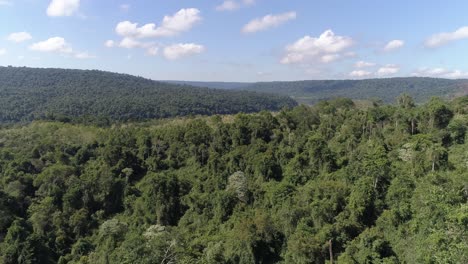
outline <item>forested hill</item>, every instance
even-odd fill
[[[242,82],[212,82],[192,81],[183,81],[167,80],[162,81],[164,82],[182,85],[188,85],[198,87],[212,88],[219,89],[237,89],[237,90],[246,88],[252,85],[254,83]]]
[[[255,112],[263,110],[275,110],[296,105],[295,101],[285,96],[262,94],[255,92],[219,90],[164,83],[134,76],[94,70],[42,69],[36,68],[0,67],[0,123],[5,123],[47,118],[93,118],[100,117],[115,120],[138,120],[150,118],[159,118],[189,115],[229,114],[241,112]]]
[[[425,102],[432,96],[438,96],[448,98],[468,93],[468,80],[456,80],[436,78],[414,77],[404,77],[402,78],[388,78],[357,80],[313,80],[282,82],[263,82],[247,84],[245,83],[231,83],[227,86],[215,82],[210,85],[206,83],[186,82],[196,86],[216,87],[216,85],[220,85],[225,88],[273,93],[290,96],[302,103],[313,104],[319,101],[339,97],[344,97],[354,99],[380,99],[387,103],[394,103],[397,96],[403,93],[407,93],[413,97],[416,102],[420,103]]]
[[[116,263],[244,264],[259,263],[329,264],[329,242],[336,263],[345,264],[397,263],[468,264],[468,97],[461,97],[449,103],[436,98],[416,107],[409,96],[401,96],[397,105],[379,105],[366,109],[357,108],[351,100],[324,101],[312,107],[301,106],[272,115],[268,112],[196,118],[182,118],[162,124],[136,123],[102,127],[54,122],[33,122],[24,126],[0,129],[0,264],[30,263],[87,264]]]

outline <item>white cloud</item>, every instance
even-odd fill
[[[399,72],[400,68],[399,66],[392,64],[388,64],[378,69],[377,74],[380,76],[385,76],[395,74]]]
[[[115,46],[115,42],[112,40],[107,40],[104,44],[105,47],[111,48]]]
[[[138,41],[132,38],[125,38],[119,43],[119,47],[126,48],[128,49],[144,47],[144,43]]]
[[[328,55],[324,55],[319,59],[324,63],[329,63],[337,60],[341,58],[341,55],[337,54],[326,54]]]
[[[38,42],[31,45],[29,47],[30,50],[42,52],[57,53],[63,54],[68,57],[73,57],[79,59],[87,59],[96,58],[96,56],[92,55],[87,52],[74,51],[69,43],[67,43],[65,39],[61,37],[53,37],[44,41]]]
[[[298,64],[322,62],[323,63],[331,62],[340,58],[348,56],[349,52],[345,52],[345,50],[353,45],[353,40],[349,37],[335,35],[332,30],[326,30],[317,38],[306,36],[289,45],[285,49],[286,53],[281,60],[281,63],[286,64]]]
[[[453,41],[464,39],[468,38],[468,26],[467,26],[459,28],[455,31],[451,32],[444,32],[432,35],[432,36],[428,38],[425,42],[425,46],[428,47],[435,48],[433,47],[438,47]]]
[[[182,9],[180,10],[172,16],[165,16],[160,26],[156,28],[156,24],[152,23],[146,24],[138,28],[138,23],[133,23],[129,21],[125,21],[118,23],[115,29],[116,33],[121,36],[128,38],[144,38],[165,37],[174,36],[186,31],[190,30],[195,24],[202,20],[199,9],[194,8],[190,8],[186,9]]]
[[[157,47],[151,47],[147,49],[147,54],[152,56],[156,56],[158,54],[159,50],[159,48]]]
[[[230,0],[226,0],[220,5],[216,6],[216,10],[219,11],[231,11],[236,10],[240,8],[240,4],[235,1]]]
[[[78,59],[89,59],[96,58],[96,56],[92,55],[91,55],[87,52],[79,52],[75,54],[74,57]]]
[[[118,45],[118,47],[129,49],[138,48],[146,49],[148,54],[153,56],[157,55],[158,51],[159,48],[155,46],[155,44],[151,42],[143,42],[130,38],[124,38]]]
[[[13,4],[13,2],[12,1],[4,0],[0,0],[0,6],[12,6]]]
[[[18,43],[26,41],[32,39],[32,36],[27,32],[17,32],[15,33],[11,33],[7,38],[7,40]]]
[[[355,77],[359,78],[366,77],[372,75],[372,72],[361,70],[355,70],[351,72],[350,72],[349,76],[351,77]]]
[[[359,68],[372,67],[376,65],[375,63],[363,61],[359,61],[357,62],[353,65],[357,68]]]
[[[0,48],[0,56],[5,55],[7,53],[6,49]]]
[[[404,44],[405,44],[403,40],[392,40],[385,45],[384,50],[385,51],[390,51],[398,49],[404,46]]]
[[[36,51],[45,52],[49,52],[68,53],[72,53],[73,51],[70,45],[66,42],[64,38],[60,37],[54,37],[47,39],[47,40],[35,43],[30,46],[29,49]]]
[[[166,58],[170,60],[175,60],[184,57],[192,55],[201,53],[205,50],[204,46],[192,43],[182,44],[184,43],[178,43],[180,44],[175,44],[165,47],[163,52],[165,57]]]
[[[250,6],[255,4],[256,1],[254,0],[244,0],[240,1],[234,0],[224,0],[221,4],[215,7],[216,10],[219,11],[232,11],[240,9],[242,7]]]
[[[79,8],[80,4],[80,0],[52,0],[47,9],[47,15],[53,17],[66,16],[70,16],[77,12]]]
[[[296,18],[296,12],[286,12],[288,13],[284,13],[276,15],[268,15],[261,18],[257,18],[251,21],[244,26],[242,30],[243,33],[253,33],[275,27],[285,23],[290,20],[292,20]]]
[[[131,5],[129,4],[122,4],[119,6],[120,10],[121,10],[125,12],[127,12],[131,7]]]
[[[468,72],[464,72],[459,70],[450,70],[443,68],[430,68],[424,67],[419,69],[412,74],[413,76],[428,77],[449,78],[468,78]]]

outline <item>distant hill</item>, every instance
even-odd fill
[[[246,88],[250,86],[255,83],[241,82],[211,82],[191,81],[182,81],[166,80],[162,82],[165,82],[175,84],[184,85],[188,85],[197,87],[201,87],[219,89],[242,89]]]
[[[286,96],[263,94],[256,92],[219,90],[204,88],[195,88],[191,86],[164,83],[129,75],[93,70],[44,69],[20,67],[0,67],[0,123],[7,123],[37,119],[72,118],[91,118],[102,117],[117,121],[136,120],[192,115],[230,114],[240,112],[255,112],[263,110],[277,110],[282,108],[295,106],[296,102]]]
[[[396,97],[402,93],[408,93],[414,98],[416,102],[423,102],[433,96],[450,97],[458,95],[468,94],[468,80],[456,80],[436,78],[416,77],[406,77],[402,78],[390,78],[355,80],[314,80],[283,82],[263,82],[247,84],[240,86],[231,85],[237,90],[245,90],[280,94],[290,96],[302,103],[312,104],[319,101],[339,97],[345,97],[353,99],[380,99],[387,103],[393,103]],[[208,86],[208,83],[190,83],[196,86],[203,86],[216,87],[217,82]]]

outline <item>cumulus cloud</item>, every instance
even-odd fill
[[[17,32],[15,33],[11,33],[7,38],[7,40],[18,43],[26,41],[32,39],[32,36],[27,32]]]
[[[379,76],[383,76],[392,75],[398,73],[400,69],[400,67],[396,65],[392,64],[388,64],[378,69],[377,73]]]
[[[156,24],[152,23],[146,24],[138,28],[138,23],[134,23],[127,21],[119,22],[116,27],[115,30],[118,35],[128,38],[140,39],[144,38],[167,37],[174,36],[186,31],[190,30],[194,25],[202,20],[199,10],[195,8],[190,8],[186,9],[182,9],[180,10],[172,16],[165,16],[162,21],[161,26],[157,27]]]
[[[251,21],[244,26],[242,30],[243,33],[254,33],[260,31],[261,31],[274,27],[278,26],[287,22],[287,21],[295,19],[297,17],[296,12],[286,12],[288,13],[284,13],[276,15],[272,15],[272,14],[265,16],[261,18],[257,18]]]
[[[170,60],[175,60],[184,57],[192,55],[201,53],[205,50],[204,46],[192,43],[188,43],[184,44],[182,43],[178,43],[180,44],[175,44],[165,47],[163,53],[165,58],[169,59]]]
[[[44,41],[38,42],[33,44],[28,48],[35,51],[46,52],[68,53],[72,53],[73,51],[70,45],[66,42],[64,38],[60,37],[53,37]]]
[[[214,8],[218,11],[232,11],[237,10],[244,6],[250,6],[254,4],[255,4],[255,0],[244,0],[240,1],[232,0],[224,0],[222,3]]]
[[[285,49],[285,54],[281,60],[281,63],[286,64],[295,64],[314,63],[318,62],[327,63],[337,60],[343,57],[347,57],[350,53],[344,51],[353,45],[353,40],[349,37],[335,35],[332,30],[326,30],[317,38],[306,36],[289,45]]]
[[[119,47],[130,49],[139,47],[143,47],[144,45],[143,43],[131,38],[125,38],[119,43]]]
[[[159,46],[153,42],[143,40],[149,38],[168,37],[175,36],[190,30],[195,25],[202,20],[199,9],[194,8],[189,8],[185,9],[181,9],[171,16],[165,16],[159,26],[153,23],[151,23],[140,26],[136,23],[129,21],[125,21],[119,22],[115,28],[115,32],[123,38],[117,42],[110,40],[105,42],[105,47],[113,47],[115,46],[128,49],[139,48],[146,49],[146,54],[153,56],[157,55],[159,52]],[[167,59],[175,59],[203,51],[203,46],[192,44],[175,44],[165,48],[163,53]]]
[[[376,65],[375,63],[363,61],[359,61],[357,62],[353,65],[357,68],[361,68],[372,67]]]
[[[231,11],[236,10],[240,8],[240,4],[235,1],[229,0],[227,0],[222,3],[223,4],[218,5],[215,9],[218,11]]]
[[[367,71],[363,70],[355,70],[349,73],[350,78],[351,77],[360,78],[364,77],[368,77],[368,76],[372,75],[372,72]]]
[[[96,58],[96,56],[92,55],[87,52],[78,52],[76,53],[75,53],[74,57],[78,59],[89,59]]]
[[[6,49],[0,48],[0,56],[5,55],[7,53]]]
[[[405,44],[403,40],[392,40],[385,45],[384,50],[385,51],[392,51],[400,48],[404,46],[404,44]]]
[[[55,53],[63,54],[67,56],[71,56],[78,59],[85,59],[96,58],[96,56],[92,55],[87,52],[82,52],[74,51],[71,46],[64,38],[60,37],[53,37],[46,40],[35,43],[29,46],[30,50],[42,52]]]
[[[153,56],[157,55],[158,51],[158,47],[152,42],[143,42],[130,38],[125,38],[120,41],[117,46],[123,48],[129,49],[138,48],[146,49],[147,53],[148,54]]]
[[[104,44],[105,47],[111,48],[115,46],[115,41],[111,40],[107,40]]]
[[[422,67],[424,68],[420,68],[412,74],[413,76],[428,77],[449,78],[468,78],[468,72],[464,72],[460,70],[451,70],[443,68],[434,68]]]
[[[73,15],[74,14],[78,11],[80,4],[80,0],[52,0],[49,5],[47,9],[47,15],[52,17],[69,16]]]
[[[425,42],[425,46],[428,47],[432,48],[441,46],[449,43],[454,41],[468,38],[468,26],[466,26],[458,29],[452,32],[444,32],[432,35],[432,36],[428,38]]]

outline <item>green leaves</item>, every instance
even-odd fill
[[[467,263],[467,242],[468,160],[466,134],[467,125],[463,99],[453,105],[436,99],[423,106],[413,106],[409,98],[401,98],[400,106],[366,105],[367,109],[347,99],[337,99],[311,107],[303,106],[277,113],[243,114],[210,118],[191,118],[127,124],[104,128],[92,126],[38,122],[24,126],[0,129],[0,263],[253,263],[325,263],[329,261],[329,240],[332,245],[333,257],[340,263]]]

